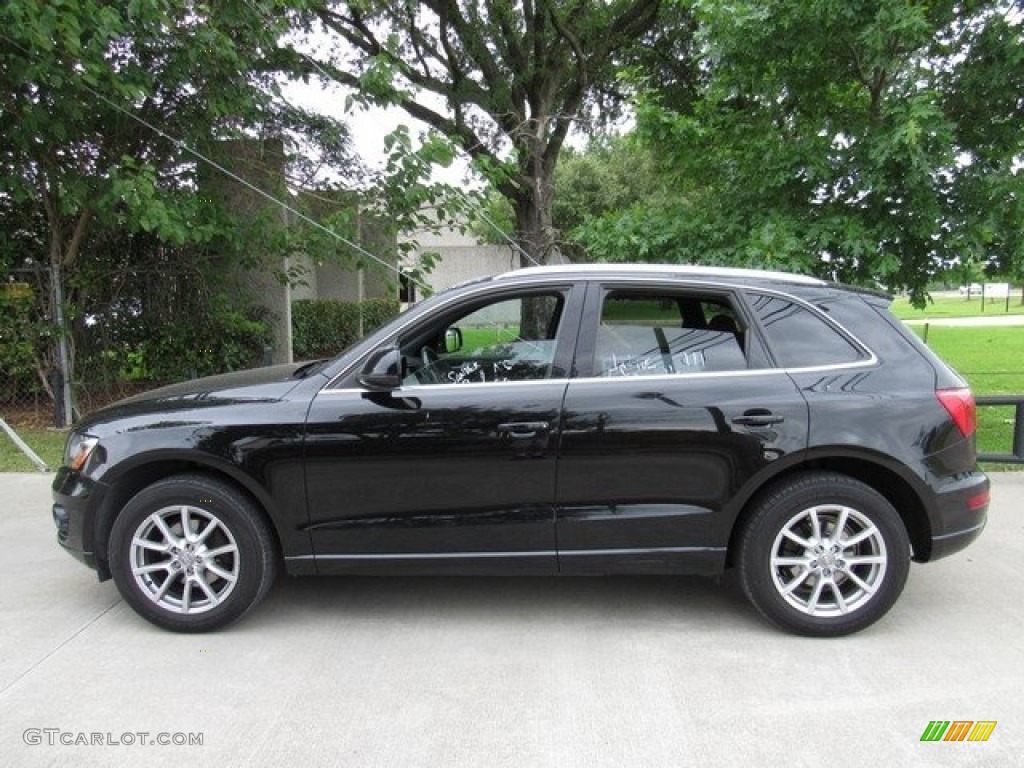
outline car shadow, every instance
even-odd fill
[[[742,631],[774,630],[748,603],[731,573],[720,581],[699,577],[675,576],[599,576],[595,577],[481,576],[370,576],[280,577],[263,604],[242,623],[247,627],[288,624],[299,625],[312,619],[343,624],[357,622],[466,622],[493,623],[550,622],[554,625],[590,622],[675,624],[718,631],[729,626]]]

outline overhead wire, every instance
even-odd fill
[[[374,254],[359,244],[345,237],[325,226],[207,156],[185,142],[130,111],[82,81],[76,80],[74,84],[118,112],[137,122],[191,155],[265,199],[273,203],[308,224],[334,238],[359,254],[379,264],[399,277],[406,279],[429,291],[432,288],[423,281],[405,272],[399,267]],[[1,31],[0,36],[27,56],[32,57],[32,53]]]
[[[377,263],[401,279],[405,279],[428,291],[432,290],[426,282],[371,252],[358,243],[329,228],[206,155],[180,138],[176,137],[109,98],[86,83],[76,79],[72,83],[119,113],[143,126],[192,156],[304,222],[340,242],[358,254]],[[511,247],[530,263],[539,266],[539,262],[524,249],[486,214],[481,205],[474,205],[474,213],[497,232]],[[33,57],[33,53],[25,48],[17,41],[0,31],[0,37],[29,57]],[[333,79],[320,63],[308,56],[307,61],[328,81]],[[246,4],[267,22],[273,21],[247,0]]]

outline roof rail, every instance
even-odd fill
[[[673,275],[695,277],[737,278],[752,278],[810,285],[827,285],[826,281],[814,277],[785,272],[757,269],[688,265],[637,263],[628,263],[620,264],[602,263],[600,264],[579,264],[530,267],[515,270],[497,275],[494,279],[504,279],[537,275],[580,275],[598,273],[619,273]]]

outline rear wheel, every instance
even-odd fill
[[[750,601],[770,620],[797,633],[818,636],[840,636],[858,631],[877,621],[890,609],[904,588],[909,569],[910,547],[906,530],[897,512],[885,498],[865,484],[844,475],[823,472],[800,475],[776,487],[757,503],[739,541],[738,560],[741,582]]]
[[[111,573],[122,596],[139,614],[156,625],[176,631],[197,632],[219,628],[241,617],[264,596],[275,576],[274,544],[258,509],[242,494],[226,483],[201,475],[182,475],[164,479],[144,489],[128,502],[114,523],[108,545]]]

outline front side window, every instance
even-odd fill
[[[800,368],[838,365],[858,362],[867,358],[867,354],[827,321],[810,310],[796,303],[780,297],[758,294],[751,294],[752,308],[760,319],[765,335],[778,364],[785,368]]]
[[[561,294],[532,294],[502,299],[476,307],[466,313],[422,329],[400,346],[407,372],[403,383],[407,385],[481,383],[537,380],[551,378],[559,325],[563,314],[564,298]]]
[[[641,376],[739,370],[747,368],[744,352],[744,334],[741,322],[728,301],[721,297],[651,291],[610,291],[604,298],[595,346],[595,375],[603,377]]]

